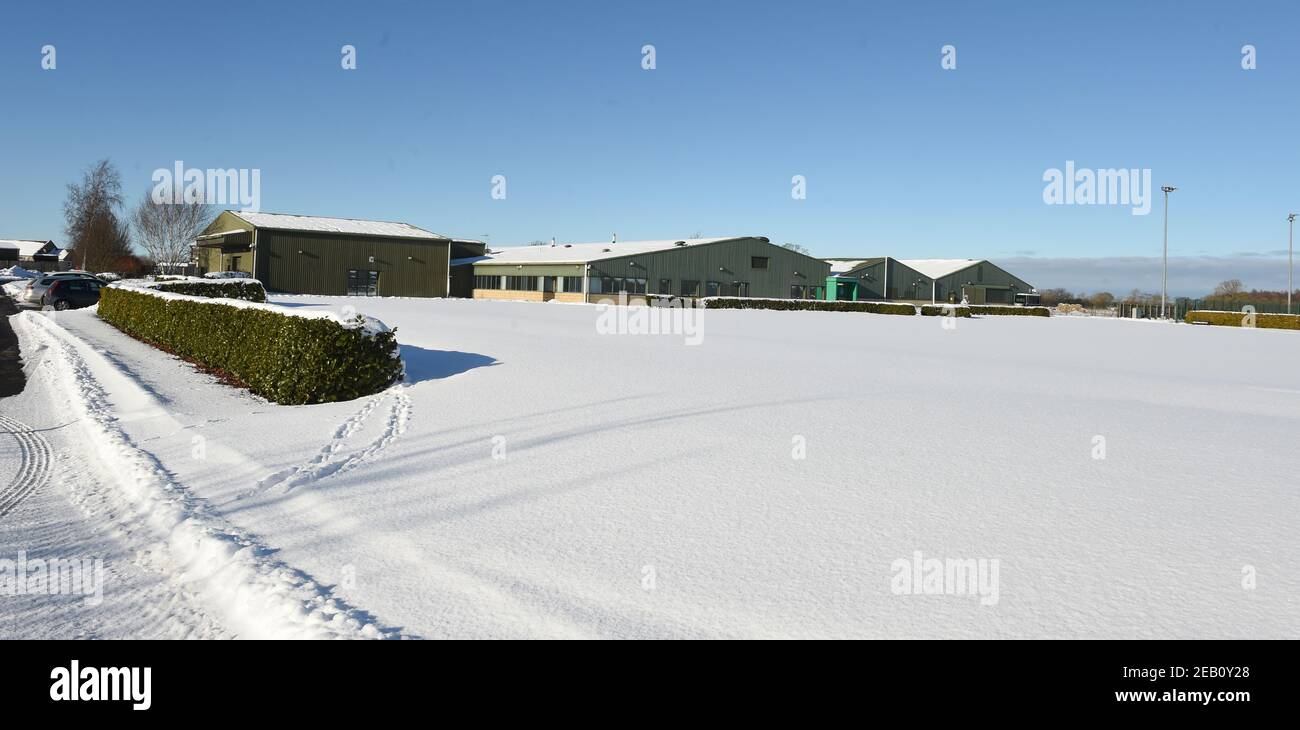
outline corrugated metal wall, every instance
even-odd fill
[[[1014,304],[1014,292],[1027,292],[1032,288],[1030,284],[988,261],[981,261],[972,266],[936,280],[937,288],[937,302],[960,302],[964,286],[971,304]]]
[[[348,270],[379,271],[379,294],[384,296],[440,297],[447,295],[449,242],[378,238],[258,229],[257,234],[257,276],[269,290],[294,293],[344,295],[348,293]]]

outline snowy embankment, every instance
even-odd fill
[[[21,313],[13,321],[26,349],[47,348],[39,373],[43,386],[64,400],[61,404],[76,418],[103,469],[102,474],[111,476],[115,491],[105,497],[117,508],[113,515],[122,530],[130,534],[141,552],[149,553],[157,568],[199,595],[230,632],[245,638],[387,638],[390,632],[379,629],[368,616],[347,606],[304,574],[271,557],[271,551],[212,512],[175,480],[154,456],[134,443],[123,427],[122,409],[126,402],[137,415],[147,411],[150,419],[166,421],[169,417],[159,402],[99,353],[70,335],[55,321],[38,313]],[[107,389],[114,391],[112,404]]]

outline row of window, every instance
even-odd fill
[[[580,293],[582,289],[582,277],[576,276],[550,277],[551,276],[474,275],[474,289],[524,291],[535,291]]]
[[[576,276],[552,277],[548,276],[474,275],[474,288],[487,290],[533,291],[581,293],[582,289],[582,277]],[[674,293],[671,279],[661,278],[656,281],[653,293],[663,295],[676,295],[685,297],[750,296],[750,283],[746,281],[719,281],[681,280],[679,289]],[[652,293],[646,278],[605,276],[589,278],[589,294],[614,294],[625,293],[631,295]],[[796,285],[791,285],[791,296],[795,298],[823,298],[824,286]]]

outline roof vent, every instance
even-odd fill
[[[609,248],[604,248],[603,247],[602,252],[611,252],[611,249]]]
[[[568,248],[572,246],[572,244],[564,244],[564,247]]]
[[[674,242],[674,246],[683,247],[687,245],[685,241],[679,241],[681,240]]]

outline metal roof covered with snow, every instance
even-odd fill
[[[944,277],[980,263],[983,260],[969,259],[897,259],[898,262],[932,279]]]
[[[48,240],[1,239],[0,240],[0,248],[12,250],[17,249],[21,257],[31,257],[52,242]],[[56,246],[52,253],[61,251]]]
[[[319,217],[272,213],[239,211],[231,210],[230,213],[258,228],[269,229],[404,238],[435,239],[443,240],[447,237],[405,223],[342,218]]]
[[[863,266],[877,263],[884,260],[885,257],[866,257],[868,258],[848,259],[835,258],[831,259],[825,259],[831,266],[831,274],[835,275],[848,273]]]
[[[674,239],[644,241],[626,241],[595,243],[577,243],[510,247],[488,250],[487,255],[453,260],[452,265],[475,264],[583,264],[600,260],[710,244],[725,241],[738,240],[745,237],[724,237],[720,238]]]

